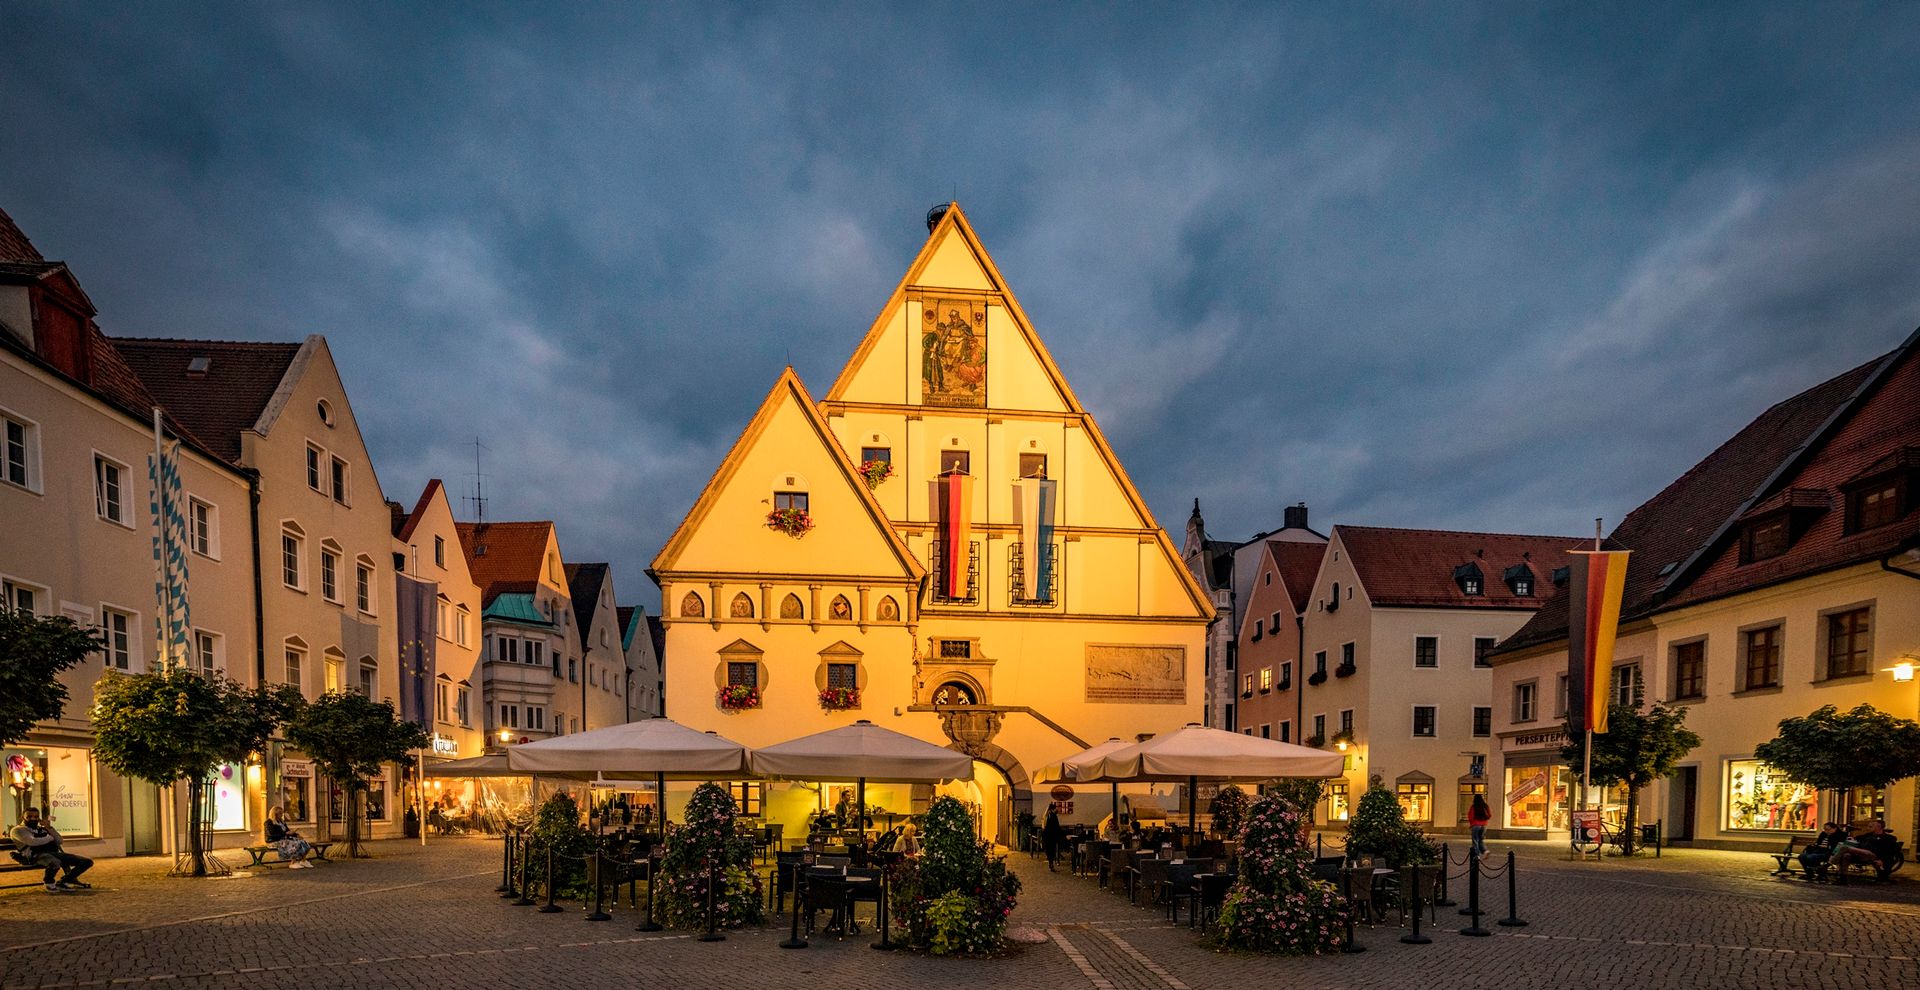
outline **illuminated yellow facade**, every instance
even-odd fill
[[[788,368],[653,565],[668,631],[668,717],[758,747],[863,719],[976,755],[976,781],[960,793],[980,806],[988,834],[1005,837],[1012,813],[1033,808],[1029,774],[1091,742],[1167,731],[1201,718],[1203,639],[1213,609],[1132,486],[1092,418],[1076,399],[956,204],[930,218],[930,237],[830,391],[818,403]],[[1048,478],[1056,501],[1051,538],[1041,551],[1053,568],[1020,570],[1026,554],[1017,493],[1023,478]],[[774,787],[764,812],[789,821],[825,798],[809,789]],[[869,803],[905,813],[927,793],[870,787]],[[941,582],[943,545],[967,547],[959,592]],[[1071,818],[1093,820],[1107,812],[1105,787],[1078,793]],[[770,527],[770,512],[802,506],[812,527],[798,536]],[[955,469],[969,477],[964,513],[939,512]],[[730,682],[753,692],[744,711],[723,709],[720,695]],[[851,686],[854,707],[829,711],[823,690]],[[963,539],[947,529],[964,518]]]

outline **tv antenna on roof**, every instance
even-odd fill
[[[475,461],[475,470],[472,476],[474,483],[472,495],[464,497],[463,501],[469,503],[477,523],[485,524],[485,508],[487,500],[484,494],[484,478],[481,467],[481,453],[485,448],[477,436],[474,441]]]

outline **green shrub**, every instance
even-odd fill
[[[1213,831],[1226,838],[1237,838],[1245,824],[1250,803],[1249,795],[1237,785],[1229,784],[1219,790],[1209,806]]]
[[[575,899],[590,894],[587,860],[594,850],[595,838],[581,823],[579,805],[567,793],[556,793],[540,806],[532,823],[527,873],[530,883],[539,883],[543,892],[546,878],[547,852],[551,847],[556,880],[555,893],[556,899]]]
[[[1348,827],[1347,849],[1350,853],[1374,855],[1395,869],[1416,863],[1425,865],[1438,862],[1438,848],[1406,820],[1395,794],[1376,778],[1356,805]]]
[[[990,845],[976,838],[972,818],[958,800],[945,797],[934,800],[921,825],[921,856],[900,863],[891,874],[893,904],[912,944],[938,955],[991,953],[1002,948],[1006,925],[1021,887],[1018,877],[1008,871],[1004,859],[990,855]]]
[[[751,868],[752,842],[735,831],[736,808],[732,796],[717,784],[705,783],[696,789],[688,802],[683,825],[668,837],[662,865],[661,907],[665,925],[691,930],[706,927],[709,878],[713,877],[715,925],[721,928],[764,922],[763,889],[759,875]]]
[[[1348,908],[1336,887],[1312,875],[1312,852],[1306,837],[1312,818],[1281,795],[1270,795],[1254,804],[1243,833],[1240,876],[1223,903],[1213,938],[1220,947],[1290,955],[1308,955],[1339,950]]]

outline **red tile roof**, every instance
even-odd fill
[[[302,345],[298,343],[154,339],[118,337],[110,341],[145,387],[175,416],[218,455],[237,465],[241,457],[241,433],[255,426]],[[189,377],[186,366],[194,357],[210,358],[206,374]]]
[[[541,577],[545,553],[553,526],[551,521],[460,523],[456,526],[472,580],[482,588],[483,607],[501,593],[526,593],[534,590]]]
[[[31,242],[25,234],[4,210],[0,208],[0,262],[21,262],[38,263],[46,260],[33,246]]]
[[[1295,613],[1304,614],[1312,595],[1315,580],[1324,557],[1327,543],[1284,540],[1269,540],[1266,544],[1275,561],[1277,571],[1286,588]]]
[[[1897,349],[1772,406],[1656,495],[1627,515],[1606,541],[1610,548],[1632,550],[1623,597],[1622,623],[1650,616],[1688,578],[1687,563],[1707,553],[1714,538],[1729,529],[1731,520],[1769,493],[1768,484],[1816,435],[1817,431],[1845,408],[1874,372],[1901,352]],[[1508,652],[1565,638],[1569,618],[1565,594],[1557,594],[1498,650]],[[1912,338],[1901,349],[1911,349]]]
[[[443,488],[441,479],[430,479],[412,510],[403,517],[395,526],[395,537],[403,541],[410,540],[426,509],[431,502],[435,493]]]
[[[1344,547],[1365,591],[1375,605],[1398,606],[1534,609],[1547,599],[1553,588],[1552,571],[1569,564],[1567,551],[1592,545],[1591,538],[1465,532],[1337,525],[1334,536]],[[1534,576],[1531,596],[1516,596],[1504,580],[1507,569],[1524,564]],[[1456,568],[1472,563],[1482,572],[1481,595],[1467,595],[1455,578]]]

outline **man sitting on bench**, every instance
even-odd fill
[[[1809,877],[1815,879],[1825,879],[1830,857],[1846,836],[1845,830],[1836,822],[1828,822],[1823,826],[1821,831],[1811,842],[1805,850],[1798,854],[1798,859],[1804,873]]]
[[[78,879],[94,863],[91,859],[63,851],[61,834],[49,822],[44,820],[40,809],[28,806],[24,813],[22,823],[10,832],[15,844],[15,858],[24,865],[44,866],[44,887],[51,894],[86,888],[91,886]]]
[[[1893,862],[1899,851],[1899,842],[1891,833],[1887,832],[1883,820],[1873,819],[1867,823],[1865,832],[1854,838],[1840,843],[1831,856],[1830,863],[1839,869],[1838,881],[1845,883],[1845,867],[1855,863],[1873,865],[1878,879],[1884,880],[1889,876]]]

